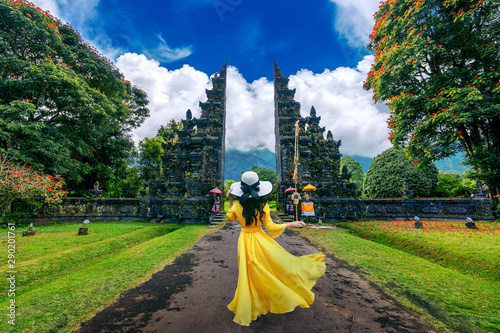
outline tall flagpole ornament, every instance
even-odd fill
[[[296,121],[295,130],[295,141],[294,162],[294,169],[293,180],[295,185],[295,189],[297,189],[298,178],[298,174],[299,156],[299,135],[300,129],[299,124],[299,120]],[[299,220],[298,213],[298,204],[300,200],[300,195],[296,190],[291,196],[292,199],[295,206],[295,211],[296,219],[294,220],[298,221]]]

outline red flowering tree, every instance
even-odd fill
[[[499,194],[500,184],[500,15],[500,1],[431,0],[423,1],[384,0],[375,16],[376,21],[369,48],[375,51],[375,61],[365,83],[365,89],[373,89],[375,101],[386,101],[392,111],[387,123],[391,131],[389,139],[394,145],[405,148],[407,154],[417,165],[426,161],[444,158],[461,151],[465,152],[467,163],[471,165],[477,177],[488,185],[493,195]]]
[[[57,203],[61,202],[61,197],[65,195],[67,191],[61,190],[65,182],[58,176],[47,175],[40,171],[33,170],[32,167],[7,157],[6,154],[0,154],[0,217],[8,207],[14,200],[21,199],[26,199],[38,196],[43,196],[48,203]]]

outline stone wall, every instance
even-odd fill
[[[26,201],[16,201],[12,203],[11,208],[12,213],[26,213],[28,219],[32,222],[81,222],[85,220],[110,222],[115,221],[127,222],[134,221],[148,221],[164,223],[193,224],[208,223],[210,211],[207,207],[211,207],[213,200],[212,196],[185,198],[127,198],[123,199],[115,198],[87,198],[79,197],[63,198],[63,203],[55,207],[47,207],[43,205],[41,200],[34,200],[30,203]]]
[[[417,199],[365,199],[343,198],[320,198],[314,199],[315,205],[315,211],[325,220],[355,219],[378,220],[394,220],[411,219],[416,216],[423,220],[454,220],[461,221],[470,216],[473,220],[493,221],[495,218],[492,212],[492,203],[490,199],[484,198],[464,198],[458,199],[452,198],[448,199],[444,198],[436,199],[427,198]]]

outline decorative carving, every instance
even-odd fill
[[[133,206],[123,206],[125,207],[121,207],[120,210],[121,212],[126,213],[130,213],[134,211],[135,210]]]
[[[382,207],[373,205],[369,205],[367,208],[367,211],[372,214],[375,213],[381,213],[383,211]]]
[[[423,207],[422,210],[425,213],[433,213],[431,214],[439,213],[439,209],[437,207],[433,206],[425,206],[427,207]]]
[[[102,208],[102,213],[109,213],[113,212],[113,207],[109,206],[105,206],[103,207]],[[124,210],[123,212],[125,212]]]
[[[458,214],[467,214],[467,209],[466,207],[454,206],[450,206],[445,209],[447,209],[449,213]]]
[[[387,206],[386,209],[387,212],[390,213],[402,213],[403,211],[403,207],[399,206]]]

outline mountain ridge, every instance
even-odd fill
[[[242,151],[235,149],[231,149],[225,151],[225,180],[239,180],[240,178],[241,172],[248,171],[253,165],[272,170],[276,170],[276,154],[267,149],[255,149],[247,151]],[[457,154],[457,155],[441,160],[435,162],[437,168],[441,171],[462,173],[470,168],[461,164],[466,157],[462,154]],[[365,174],[368,171],[374,158],[357,155],[342,155],[351,157],[361,165]]]

